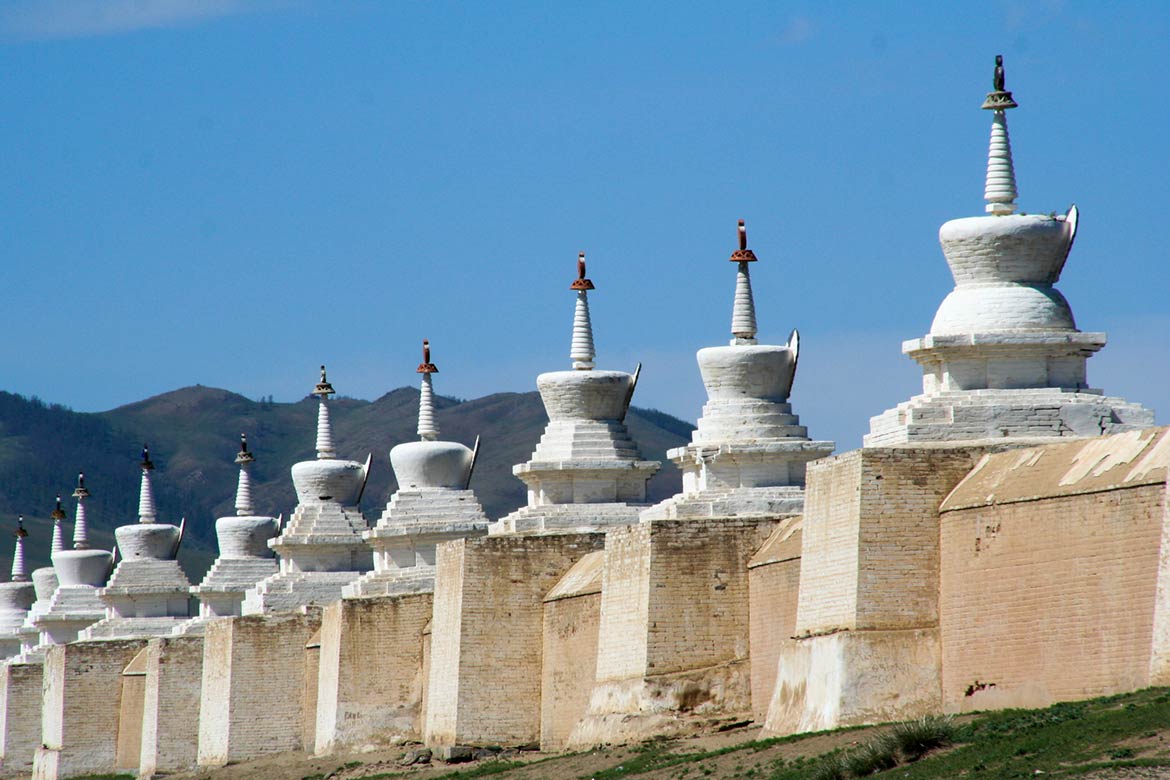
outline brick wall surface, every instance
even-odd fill
[[[572,729],[585,713],[595,679],[601,600],[600,592],[546,602],[544,606],[543,659],[541,694],[541,721],[540,740],[542,750],[558,750],[563,747]]]
[[[305,701],[305,645],[320,626],[320,609],[308,608],[300,612],[223,618],[208,622],[205,637],[198,764],[213,766],[266,754],[300,749],[302,745]]]
[[[1164,507],[1165,484],[951,511],[944,513],[941,528],[942,577],[940,594],[943,649],[943,691],[945,705],[952,710],[988,706],[1032,706],[1147,686]],[[989,687],[966,694],[977,683]]]
[[[421,734],[419,721],[422,693],[422,629],[431,618],[433,597],[431,593],[340,600],[325,608],[322,620],[315,750],[319,755],[343,747],[386,741],[396,737],[417,740]]]
[[[307,753],[314,753],[316,749],[317,719],[318,707],[320,652],[319,632],[306,644],[304,656],[304,681],[302,722],[301,726],[302,734],[302,749]]]
[[[197,758],[203,655],[203,636],[152,638],[147,646],[139,770],[140,776],[149,776],[157,772],[174,772],[194,767]]]
[[[123,675],[120,682],[121,688],[114,768],[120,771],[137,770],[140,761],[142,741],[143,712],[146,681],[144,674]]]
[[[783,644],[794,635],[800,576],[800,551],[801,534],[798,530],[789,540],[787,555],[780,555],[764,564],[749,568],[749,628],[751,671],[751,698],[753,718],[758,722],[764,722],[769,706],[777,675],[777,665]]]
[[[518,744],[538,741],[540,728],[541,664],[543,645],[542,599],[578,558],[603,546],[605,536],[599,533],[531,536],[494,536],[439,544],[428,695],[426,741],[435,744],[466,743]]]
[[[598,681],[620,680],[644,675],[646,669],[650,592],[650,525],[637,524],[632,526],[612,529],[606,534],[601,597],[601,624],[604,628],[599,638],[596,675]]]
[[[41,743],[41,703],[43,680],[43,663],[7,663],[0,667],[0,773],[26,773],[31,770],[35,751]]]
[[[45,664],[42,746],[37,751],[32,775],[39,780],[54,780],[83,774],[111,773],[114,769],[121,701],[121,682],[123,669],[145,645],[145,640],[107,640],[75,643],[47,648]]]

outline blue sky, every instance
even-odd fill
[[[705,397],[693,356],[696,348],[727,342],[734,277],[735,219],[747,219],[762,339],[779,344],[798,326],[803,348],[793,401],[813,435],[853,449],[874,415],[917,391],[920,375],[899,344],[923,334],[952,283],[936,239],[942,221],[980,214],[989,114],[979,110],[997,52],[1006,56],[1007,84],[1022,107],[1008,115],[1023,211],[1081,210],[1081,230],[1061,284],[1083,330],[1108,331],[1111,344],[1089,363],[1090,384],[1153,407],[1170,420],[1170,284],[1163,218],[1170,164],[1170,6],[1164,3],[900,3],[591,3],[297,2],[233,0],[6,0],[0,7],[0,100],[0,282],[5,324],[0,388],[96,411],[196,382],[291,401],[310,390],[323,360],[339,392],[368,399],[414,381],[421,338],[433,343],[437,391],[465,397],[532,388],[538,372],[567,368],[576,253],[587,251],[600,368],[645,367],[636,402],[695,420]]]

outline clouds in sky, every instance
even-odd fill
[[[188,26],[227,16],[269,10],[285,4],[277,0],[6,0],[0,7],[0,35],[7,39],[28,40],[89,37],[120,34],[145,29]]]

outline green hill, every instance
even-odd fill
[[[255,401],[223,389],[195,386],[176,390],[105,412],[79,413],[61,406],[0,391],[0,529],[15,525],[16,516],[23,513],[31,534],[25,545],[30,565],[47,565],[51,525],[48,516],[59,491],[72,515],[71,493],[78,471],[83,471],[93,496],[88,504],[94,546],[110,546],[114,527],[136,521],[141,443],[149,441],[155,466],[154,487],[161,520],[176,523],[185,515],[189,532],[179,558],[191,577],[200,577],[215,555],[214,518],[233,513],[237,469],[233,461],[241,431],[258,459],[253,471],[255,504],[259,512],[289,515],[297,503],[288,470],[297,461],[314,458],[316,400],[310,397],[295,403]],[[489,517],[496,518],[525,503],[525,486],[511,474],[512,466],[528,459],[548,420],[537,392],[497,394],[467,401],[436,397],[436,420],[444,438],[471,445],[479,434],[482,444],[472,484]],[[396,488],[387,453],[395,444],[416,439],[418,389],[400,387],[373,401],[339,398],[330,402],[335,440],[341,456],[361,461],[370,452],[375,458],[361,509],[372,523]],[[662,469],[649,483],[649,499],[656,502],[679,491],[679,473],[665,457],[666,450],[686,442],[693,426],[661,412],[633,408],[626,422],[646,458],[664,461]],[[0,542],[0,566],[10,566],[11,546]]]

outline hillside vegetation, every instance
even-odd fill
[[[237,468],[233,463],[240,433],[246,433],[257,461],[253,470],[255,503],[258,512],[289,515],[297,503],[288,470],[295,462],[315,457],[316,398],[307,398],[295,403],[257,402],[226,390],[195,385],[101,413],[79,413],[61,406],[0,391],[0,535],[23,513],[32,534],[25,544],[30,565],[47,565],[50,534],[49,515],[60,492],[72,517],[71,493],[78,471],[84,471],[91,496],[88,515],[95,546],[111,546],[113,527],[136,521],[141,443],[149,441],[155,465],[154,485],[161,521],[177,523],[185,515],[190,530],[179,558],[192,578],[200,577],[215,555],[214,518],[233,513]],[[528,460],[548,420],[537,392],[496,394],[468,401],[436,397],[436,418],[443,438],[471,445],[479,434],[482,448],[471,483],[490,518],[496,518],[525,503],[525,486],[512,475],[512,465]],[[362,503],[363,512],[372,523],[397,487],[388,460],[389,449],[400,442],[416,440],[418,389],[401,387],[374,401],[339,398],[330,403],[338,455],[363,462],[368,452],[374,455],[372,471]],[[665,450],[687,442],[693,426],[663,413],[633,407],[626,422],[646,458],[665,461],[649,485],[649,501],[657,502],[679,491],[679,472],[665,458]],[[11,545],[0,541],[0,566],[6,573],[11,561]]]

